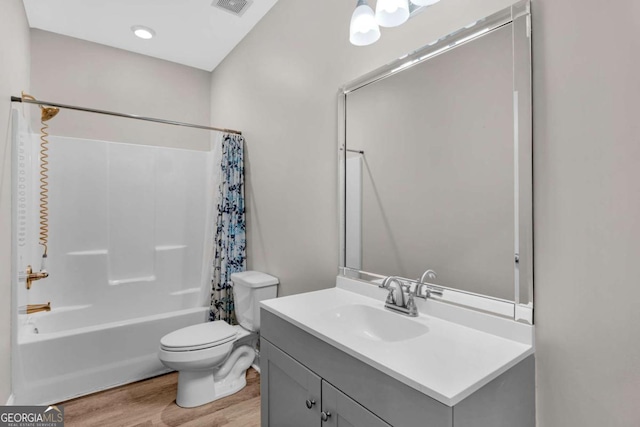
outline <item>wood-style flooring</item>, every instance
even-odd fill
[[[84,426],[126,427],[179,426],[195,427],[199,426],[216,427],[228,426],[239,427],[258,427],[260,423],[260,376],[254,369],[248,369],[247,374],[247,386],[238,393],[199,407],[188,409],[180,408],[175,402],[178,373],[172,373],[63,402],[65,419],[65,427]]]

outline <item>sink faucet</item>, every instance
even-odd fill
[[[418,312],[413,298],[415,294],[410,291],[410,286],[403,283],[399,277],[393,276],[389,276],[383,280],[379,287],[390,290],[385,302],[385,308],[408,315],[412,317],[418,317]],[[405,296],[405,290],[408,294],[408,297]],[[392,285],[396,285],[393,288]]]
[[[436,272],[430,269],[423,273],[416,286],[415,289],[414,295],[421,298],[425,299],[430,298],[433,294],[442,297],[443,295],[443,289],[433,286],[425,282],[426,278],[432,280],[437,278]],[[422,288],[426,289],[423,296],[422,294]]]

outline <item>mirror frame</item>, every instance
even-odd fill
[[[493,314],[527,324],[533,324],[533,184],[532,119],[531,17],[530,0],[521,0],[502,10],[428,44],[390,63],[372,71],[342,86],[338,93],[339,222],[340,237],[339,264],[338,275],[377,285],[383,275],[346,267],[346,160],[348,151],[362,152],[348,148],[346,138],[347,116],[346,106],[348,94],[407,69],[470,42],[507,25],[512,25],[513,69],[514,170],[515,220],[514,301],[502,299],[453,288],[436,285],[445,290],[443,297],[433,298],[439,301]],[[405,282],[415,283],[411,278]]]

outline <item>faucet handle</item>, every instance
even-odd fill
[[[392,278],[392,276],[389,276],[382,280],[383,281],[379,284],[379,288],[385,289],[389,289],[389,283]]]
[[[398,280],[393,280],[397,283],[398,287],[394,288],[388,285],[383,288],[390,290],[389,291],[386,300],[386,304],[396,304],[398,300],[396,292],[407,293],[410,297],[412,294],[410,285],[405,284]],[[400,296],[402,301],[402,296]]]
[[[406,306],[406,307],[408,311],[408,315],[412,317],[417,317],[418,315],[418,310],[414,300],[414,296],[413,293],[410,293],[408,299]]]
[[[444,290],[440,288],[424,283],[420,283],[416,285],[415,290],[413,294],[416,297],[422,298],[426,300],[434,295],[439,297],[443,297]],[[424,296],[422,293],[422,288],[424,288]]]
[[[389,289],[388,296],[387,294],[386,300],[386,304],[390,304],[395,305],[396,301],[394,289]]]

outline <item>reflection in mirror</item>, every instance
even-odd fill
[[[438,276],[431,283],[530,306],[531,232],[531,177],[530,98],[528,27],[519,24],[528,20],[528,13],[516,14],[526,2],[483,20],[485,27],[462,30],[430,47],[431,55],[418,52],[412,55],[431,56],[427,59],[393,64],[346,87],[341,99],[345,122],[342,152],[344,197],[343,267],[383,275],[395,275],[416,280],[427,269],[435,270]]]

